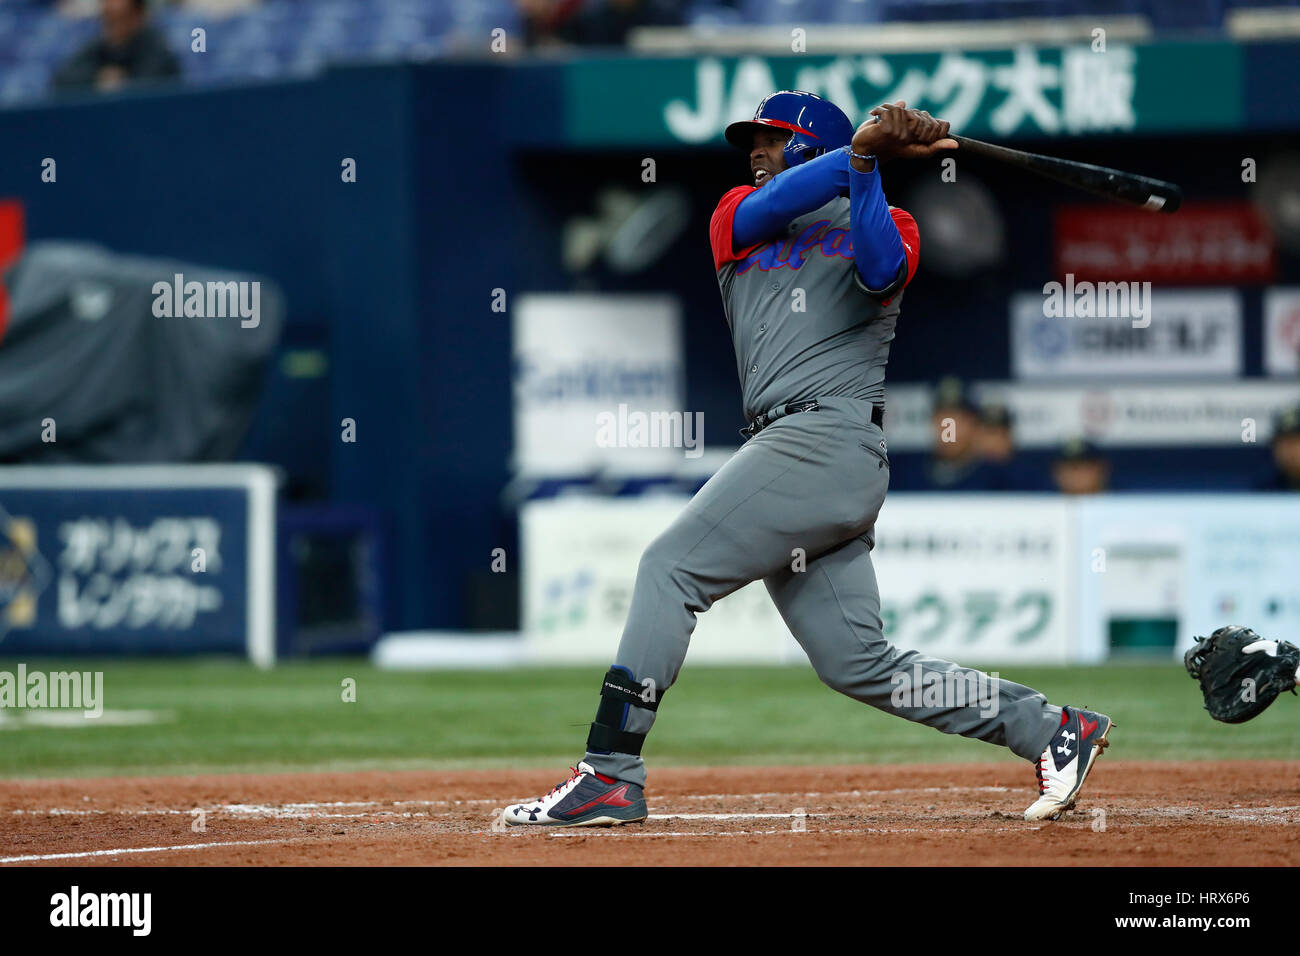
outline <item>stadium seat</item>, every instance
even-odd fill
[[[19,103],[40,97],[48,87],[50,70],[43,64],[27,64],[6,70],[0,80],[0,101],[8,104]]]
[[[685,12],[685,22],[688,27],[709,29],[726,28],[743,24],[744,20],[740,11],[733,6],[715,2],[702,2],[693,4]]]
[[[1157,30],[1218,29],[1223,24],[1224,0],[1148,0],[1148,14]]]
[[[827,10],[827,21],[836,24],[868,24],[880,22],[883,18],[883,5],[882,0],[833,0]]]
[[[1067,5],[1060,0],[973,0],[885,0],[885,18],[889,21],[931,21],[986,20],[1017,17],[1038,17],[1059,16],[1068,12]]]
[[[757,25],[789,25],[793,26],[825,22],[830,4],[825,0],[741,0],[740,10],[745,21]]]
[[[522,33],[516,0],[265,0],[260,5],[225,16],[191,11],[184,6],[159,6],[153,20],[179,55],[188,50],[194,25],[204,26],[208,34],[208,55],[181,57],[188,82],[307,73],[337,61],[423,57],[483,48],[495,27],[505,28],[509,37]],[[1071,16],[1146,15],[1157,30],[1178,31],[1220,29],[1226,10],[1300,6],[1300,0],[697,0],[688,4],[684,22],[695,28],[925,22]],[[54,69],[99,32],[97,17],[61,17],[54,5],[36,0],[5,0],[0,7],[0,97],[6,104],[42,96]]]

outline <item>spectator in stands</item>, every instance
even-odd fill
[[[1008,464],[1014,459],[1015,451],[1013,432],[1013,416],[1007,407],[999,403],[985,403],[980,410],[980,428],[979,437],[980,453],[985,460],[995,464]]]
[[[1066,495],[1083,495],[1103,492],[1108,489],[1111,467],[1109,462],[1094,445],[1081,438],[1076,438],[1065,443],[1052,466],[1052,474],[1057,490]]]
[[[998,486],[998,472],[981,454],[982,431],[979,410],[966,394],[961,382],[953,377],[940,382],[936,389],[931,419],[934,430],[934,443],[930,458],[925,467],[924,484],[931,490],[954,491],[981,491],[996,490]]]
[[[979,454],[987,464],[992,474],[992,489],[1014,491],[1043,490],[1043,483],[1025,467],[1018,458],[1014,438],[1014,417],[1007,407],[999,403],[987,403],[981,406],[978,437]]]
[[[680,25],[682,21],[682,0],[515,0],[525,23],[526,40],[529,46],[568,44],[596,46],[624,46],[631,30],[636,27]]]
[[[178,60],[167,47],[162,37],[148,22],[147,0],[100,0],[101,35],[56,69],[51,86],[57,92],[98,90],[107,91],[118,89],[130,82],[174,79],[180,72]]]
[[[1275,470],[1272,476],[1260,486],[1263,490],[1300,491],[1300,404],[1280,413],[1275,420],[1272,442],[1272,448]]]

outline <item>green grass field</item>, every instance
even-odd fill
[[[103,670],[106,709],[166,711],[166,722],[140,726],[89,726],[89,720],[58,728],[25,723],[26,712],[6,711],[0,727],[0,777],[36,777],[260,771],[535,766],[563,767],[578,758],[597,699],[601,668],[458,672],[390,672],[376,670],[363,660],[345,659],[288,664],[266,673],[235,661],[59,661],[25,660],[28,670]],[[976,761],[1006,759],[1006,750],[937,733],[838,696],[820,684],[809,668],[723,668],[688,665],[667,698],[645,754],[658,765],[713,764]],[[1300,702],[1287,695],[1254,722],[1238,726],[1218,725],[1203,711],[1198,688],[1178,665],[1056,668],[1001,668],[1001,677],[1035,686],[1056,702],[1087,704],[1111,714],[1118,727],[1110,754],[1122,759],[1300,759]],[[342,701],[343,679],[356,680],[356,703]],[[0,671],[15,671],[18,663],[0,659]]]

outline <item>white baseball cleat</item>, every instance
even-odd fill
[[[523,803],[507,806],[502,813],[504,824],[512,826],[609,826],[643,821],[649,816],[642,788],[598,773],[584,761],[571,770],[571,776],[543,796]]]
[[[1065,706],[1062,713],[1062,723],[1036,763],[1040,797],[1023,813],[1027,821],[1059,818],[1062,813],[1072,808],[1097,756],[1108,746],[1107,735],[1113,726],[1111,719],[1102,714]]]

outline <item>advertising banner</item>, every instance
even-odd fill
[[[1139,45],[1112,43],[1103,53],[1086,44],[1059,47],[883,53],[831,56],[802,53],[788,56],[602,57],[575,61],[565,66],[566,139],[572,147],[718,143],[728,122],[750,118],[760,99],[776,89],[800,89],[828,97],[857,124],[878,104],[900,100],[950,121],[955,132],[983,138],[1072,135],[1094,132],[1150,132],[1181,129],[1207,130],[1237,128],[1243,120],[1241,48],[1225,41]]]
[[[606,468],[649,475],[670,472],[703,441],[696,417],[684,410],[684,376],[678,301],[668,296],[573,294],[523,295],[513,312],[515,472],[526,475],[564,476],[588,474]]]
[[[1071,437],[1086,435],[1102,447],[1240,446],[1243,441],[1243,421],[1252,421],[1257,443],[1270,441],[1273,416],[1300,401],[1300,385],[1293,377],[1290,381],[1239,381],[1190,385],[1172,383],[1161,385],[1060,385],[1047,382],[976,382],[970,388],[977,402],[994,402],[1008,406],[1015,416],[1016,445],[1025,448],[1055,448]],[[936,438],[929,420],[933,389],[922,384],[887,385],[885,429],[892,452],[913,452],[929,450]]]
[[[1153,282],[1157,284],[1216,285],[1270,282],[1276,273],[1276,244],[1269,223],[1252,203],[1244,202],[1194,202],[1182,204],[1175,216],[1152,215],[1147,210],[1101,205],[1062,205],[1055,213],[1055,268],[1057,279],[1071,273],[1076,280]]]
[[[935,441],[934,429],[931,422],[933,391],[930,385],[910,383],[896,384],[886,381],[886,407],[884,429],[887,435],[889,448],[893,451],[921,451],[929,449]]]
[[[1026,448],[1052,448],[1071,436],[1086,436],[1102,447],[1242,446],[1248,420],[1256,441],[1263,443],[1271,438],[1271,422],[1277,412],[1300,401],[1300,383],[1250,381],[1199,385],[1132,385],[1060,386],[1047,383],[978,383],[972,390],[979,401],[995,401],[1007,405],[1014,413],[1017,442]]]
[[[1070,659],[1071,582],[1068,512],[1063,499],[1046,496],[914,496],[890,495],[878,526],[873,558],[882,596],[881,611],[887,637],[901,646],[960,661],[1003,662],[1058,662]],[[625,621],[641,553],[685,505],[686,498],[620,499],[570,499],[528,502],[521,517],[524,567],[523,625],[532,657],[540,661],[612,662]],[[786,662],[806,659],[759,582],[724,598],[700,618],[689,650],[691,661]]]
[[[1276,288],[1266,291],[1263,302],[1264,324],[1264,370],[1270,375],[1297,377],[1300,373],[1300,288]]]
[[[1079,647],[1081,659],[1098,662],[1121,650],[1163,648],[1179,657],[1194,639],[1227,624],[1246,624],[1268,638],[1293,640],[1300,627],[1300,497],[1283,494],[1248,495],[1102,495],[1078,502]]]
[[[1161,378],[1236,378],[1242,372],[1242,309],[1240,293],[1230,289],[1198,291],[1140,289],[1119,316],[1108,310],[1089,308],[1089,314],[1058,315],[1045,308],[1046,298],[1042,292],[1016,292],[1011,301],[1011,343],[1014,375],[1025,380],[1059,380],[1065,378],[1104,380],[1127,377],[1148,381]]]
[[[1231,622],[1250,625],[1267,637],[1289,639],[1300,631],[1300,548],[1300,498],[1282,494],[1120,495],[1068,498],[1049,495],[891,494],[881,514],[873,557],[886,636],[895,646],[969,664],[1100,662],[1119,655],[1180,655],[1193,639]],[[524,509],[524,626],[532,659],[542,662],[612,663],[623,628],[641,552],[685,504],[685,499],[577,499],[531,502]],[[781,663],[805,660],[759,582],[718,602],[701,617],[689,653],[692,661]]]
[[[1064,662],[1072,657],[1071,628],[1074,612],[1068,581],[1073,555],[1071,528],[1066,500],[1058,496],[978,495],[896,495],[890,495],[879,519],[873,560],[882,598],[882,613],[887,633],[896,644],[947,659],[1004,662]]]
[[[261,665],[274,660],[274,586],[275,482],[271,470],[262,466],[25,466],[0,469],[0,654],[200,653],[245,652]]]
[[[652,498],[566,498],[526,502],[521,515],[524,579],[522,626],[530,646],[530,656],[543,662],[612,662],[625,624],[641,552],[669,525],[689,499],[679,496],[656,496]],[[755,583],[727,597],[702,616],[691,641],[691,661],[783,662],[800,654],[761,583]]]

